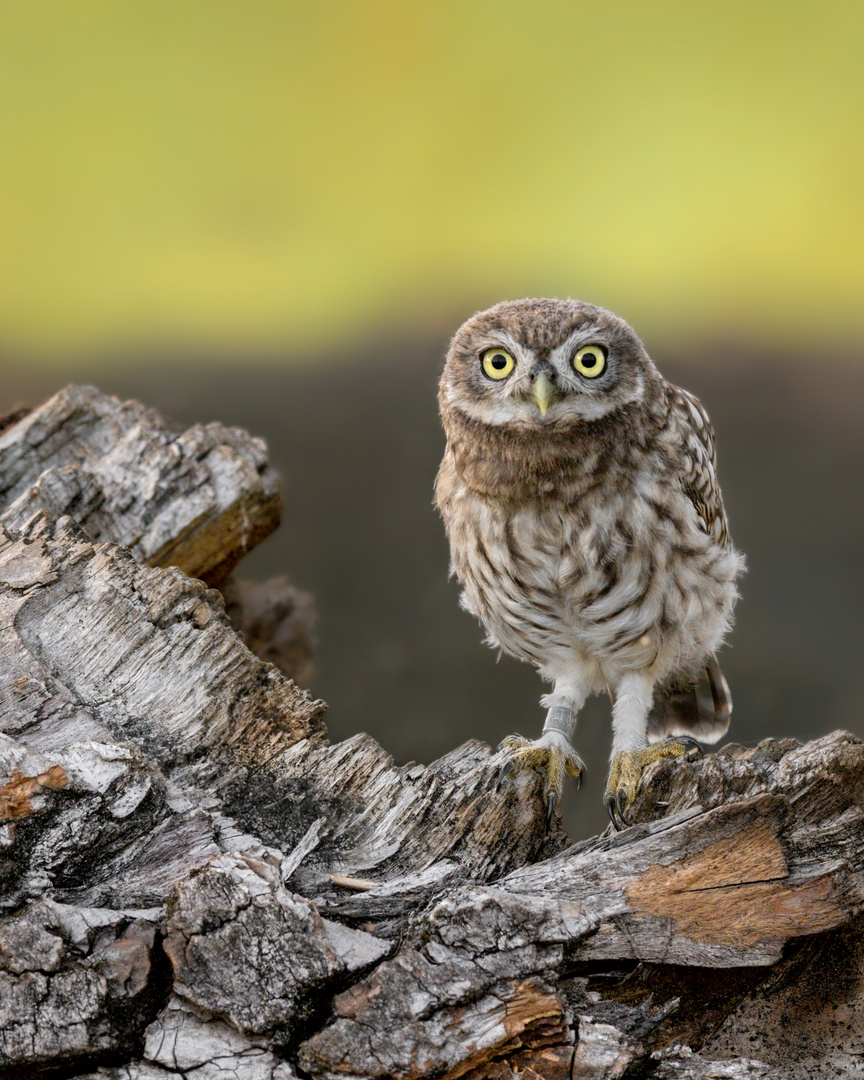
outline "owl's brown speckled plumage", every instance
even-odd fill
[[[484,623],[490,643],[536,666],[554,688],[543,700],[549,709],[543,737],[533,744],[516,736],[507,741],[514,767],[545,766],[550,806],[558,799],[564,770],[578,776],[582,766],[569,744],[578,711],[589,693],[608,691],[613,699],[613,762],[606,802],[621,819],[647,760],[686,749],[681,742],[646,747],[667,735],[693,734],[713,742],[727,730],[731,702],[714,655],[730,625],[742,559],[732,548],[715,471],[714,437],[706,414],[694,397],[664,381],[630,327],[610,312],[578,301],[523,300],[503,303],[466,321],[452,340],[441,382],[439,400],[448,443],[436,484],[436,497],[450,540],[453,569],[463,584],[463,604]],[[496,356],[505,376],[483,364],[484,357]]]

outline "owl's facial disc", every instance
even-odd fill
[[[599,420],[619,410],[642,402],[650,383],[659,378],[641,343],[627,324],[609,312],[577,301],[527,300],[502,303],[469,319],[453,337],[441,383],[441,406],[451,407],[472,419],[488,425],[513,427],[536,432],[562,429]]]

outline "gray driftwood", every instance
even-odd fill
[[[157,566],[174,566],[213,585],[221,583],[243,555],[277,526],[281,510],[279,477],[268,466],[264,443],[241,430],[216,423],[200,424],[183,431],[167,423],[157,412],[132,401],[122,402],[89,386],[70,386],[4,430],[0,427],[0,521],[14,528],[21,527],[34,512],[43,508],[56,518],[70,513],[94,540],[109,540],[127,547],[136,559]]]
[[[367,735],[330,745],[323,723],[324,706],[271,664],[305,633],[307,665],[312,608],[284,585],[235,587],[225,576],[244,548],[273,525],[278,488],[259,441],[214,424],[173,435],[153,411],[71,387],[0,433],[0,823],[0,1078],[89,1076],[95,1080],[283,1080],[311,1078],[677,1078],[864,1076],[864,744],[842,732],[809,744],[770,740],[751,750],[731,745],[699,762],[658,762],[636,808],[634,827],[571,846],[557,822],[546,831],[538,777],[526,773],[496,789],[499,759],[486,745],[471,741],[430,766],[397,764]],[[224,585],[231,620],[220,592],[170,564],[173,551],[183,567]]]

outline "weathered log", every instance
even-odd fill
[[[20,529],[34,513],[45,509],[54,519],[71,514],[93,541],[111,540],[128,548],[135,558],[155,566],[174,566],[215,586],[223,581],[243,555],[277,527],[281,510],[279,478],[267,464],[265,445],[242,430],[213,423],[176,431],[155,412],[133,401],[122,402],[91,387],[69,386],[38,408],[20,416],[0,433],[0,523]]]
[[[497,788],[499,757],[472,741],[431,765],[398,765],[367,735],[328,745],[322,705],[247,647],[232,628],[220,593],[176,568],[147,565],[148,523],[201,521],[153,551],[223,573],[212,542],[260,479],[269,475],[260,447],[233,503],[215,500],[200,520],[191,513],[220,464],[254,444],[247,435],[207,426],[215,442],[197,459],[148,409],[72,388],[0,435],[0,487],[11,495],[0,521],[0,1048],[0,1078],[88,1075],[99,1080],[290,1080],[294,1077],[634,1078],[857,1076],[864,1047],[864,798],[864,744],[841,732],[807,745],[769,741],[752,750],[730,745],[698,762],[663,761],[646,777],[630,829],[571,846],[557,821],[547,832],[538,776],[526,773]],[[281,623],[277,589],[257,644],[265,654]]]
[[[0,433],[28,415],[31,410],[28,406],[17,406],[6,414],[0,415]]]
[[[138,564],[123,547],[91,543],[67,516],[54,525],[43,510],[30,518],[21,534],[0,531],[0,642],[4,658],[0,696],[6,733],[26,736],[28,745],[46,751],[84,739],[133,739],[154,761],[189,784],[226,786],[300,738],[323,734],[323,706],[248,651],[230,628],[220,594],[175,569],[161,570]]]
[[[864,905],[864,806],[864,744],[841,732],[802,748],[772,743],[748,752],[732,745],[704,762],[672,765],[667,780],[691,795],[704,788],[703,772],[712,777],[710,792],[726,792],[727,801],[709,809],[696,805],[655,822],[581,844],[560,855],[515,871],[490,885],[455,888],[417,918],[399,953],[335,1002],[335,1021],[301,1047],[300,1064],[313,1075],[420,1076],[426,1061],[434,1074],[456,1075],[472,1063],[465,1041],[453,1046],[441,1036],[449,1028],[482,1032],[488,999],[504,1002],[512,988],[533,977],[555,984],[566,973],[588,963],[630,961],[718,968],[772,965],[780,960],[787,941],[841,927]],[[499,1031],[491,1039],[500,1047],[506,1040]],[[482,1035],[472,1053],[485,1053]]]

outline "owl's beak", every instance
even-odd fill
[[[537,376],[533,384],[531,393],[542,415],[545,416],[549,405],[555,393],[555,388],[552,382],[544,372],[540,372]]]

